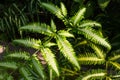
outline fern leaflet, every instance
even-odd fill
[[[48,48],[43,48],[42,47],[41,52],[44,58],[47,62],[50,67],[51,68],[55,71],[58,76],[59,76],[59,72],[56,61],[55,57],[51,50]]]
[[[26,30],[33,32],[39,33],[50,36],[54,35],[50,28],[50,26],[43,23],[39,24],[40,23],[35,23],[31,24],[21,27],[20,30],[24,30],[28,31]]]
[[[109,50],[111,49],[111,48],[110,44],[106,41],[105,40],[105,39],[101,37],[89,30],[85,29],[78,29],[78,33],[84,35],[84,37],[94,43],[101,45],[105,47]]]
[[[16,69],[18,68],[17,63],[13,62],[0,62],[0,66],[5,68]]]
[[[79,69],[80,67],[76,58],[75,53],[71,45],[66,39],[66,38],[58,35],[56,38],[56,39],[59,49],[68,60],[72,63]]]

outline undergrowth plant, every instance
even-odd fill
[[[9,52],[6,54],[5,55],[3,58],[0,62],[0,80],[17,80],[15,79],[20,80],[46,80],[45,74],[44,74],[43,70],[45,69],[41,63],[40,62],[38,58],[37,59],[37,54],[35,54],[31,56],[28,52],[17,51],[15,52]]]
[[[51,75],[48,77],[41,73],[45,72],[46,74],[46,71],[41,69],[40,63],[39,66],[33,57],[33,56],[37,54],[35,53],[28,59],[34,59],[31,61],[27,61],[31,64],[25,64],[26,66],[31,65],[28,67],[32,67],[30,69],[25,66],[21,67],[22,66],[17,67],[17,65],[11,67],[19,69],[25,79],[30,80],[34,80],[33,77],[35,78],[37,76],[33,75],[32,76],[32,79],[27,72],[31,74],[33,74],[34,70],[36,70],[35,74],[38,73],[43,78],[40,78],[44,80],[44,77],[49,80],[53,80],[58,79],[63,80],[67,80],[71,79],[76,80],[115,80],[119,79],[119,71],[120,67],[119,60],[120,56],[119,54],[120,50],[113,51],[111,50],[111,46],[108,42],[107,40],[102,33],[102,28],[101,24],[95,21],[85,19],[84,14],[85,16],[86,8],[85,6],[80,6],[79,10],[73,15],[69,16],[69,15],[65,6],[63,3],[60,3],[60,7],[57,6],[53,4],[40,2],[40,5],[49,11],[64,23],[65,28],[61,30],[59,30],[53,20],[51,20],[50,25],[45,23],[34,23],[30,24],[20,27],[20,31],[25,31],[30,32],[37,33],[44,36],[43,39],[39,38],[39,39],[32,38],[22,39],[17,39],[12,42],[22,45],[33,48],[39,51],[47,63],[49,72],[47,75]],[[1,62],[0,66],[7,67],[5,66],[6,62]],[[66,62],[64,63],[59,60],[62,58]],[[66,64],[69,66],[62,65]],[[8,68],[12,66],[7,66]],[[64,58],[61,57],[65,56],[64,57]],[[81,66],[81,71],[80,69]],[[43,72],[38,72],[41,71]]]

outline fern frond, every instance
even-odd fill
[[[58,33],[60,35],[66,37],[73,37],[75,36],[67,31],[63,30],[59,30]]]
[[[51,20],[51,28],[53,32],[54,32],[58,31],[56,30],[56,26],[53,20]]]
[[[109,57],[109,60],[114,61],[120,59],[120,49],[117,50],[110,53],[113,55]]]
[[[58,44],[50,42],[46,42],[42,44],[46,47],[49,47],[57,45]]]
[[[120,75],[119,74],[111,76],[111,77],[115,79],[116,78],[120,78]]]
[[[100,77],[102,78],[98,78],[102,80],[103,78],[101,77],[103,77],[107,74],[103,72],[99,73],[96,73],[85,76],[82,80],[88,80],[92,78],[93,76],[94,80],[96,76],[96,78]]]
[[[22,44],[22,45],[33,48],[38,49],[40,49],[41,40],[29,39],[31,38],[27,39],[17,39],[12,41],[15,43]]]
[[[22,66],[19,70],[21,74],[25,77],[26,80],[33,80],[28,70],[26,69],[28,68],[23,67]]]
[[[118,59],[120,59],[120,55],[114,55],[113,57],[109,57],[109,60],[114,61]]]
[[[105,56],[102,50],[97,46],[93,44],[90,45],[99,58],[104,59],[105,59]]]
[[[67,10],[64,4],[61,2],[61,11],[64,17],[65,16],[66,18],[67,14]]]
[[[32,23],[34,24],[29,24],[19,28],[21,29],[19,30],[23,30],[27,31],[27,30],[31,32],[41,33],[42,34],[50,36],[54,35],[50,28],[50,26],[43,23],[39,24],[41,23]]]
[[[7,58],[12,58],[23,59],[28,60],[30,58],[29,53],[25,52],[15,52],[11,53],[5,56]]]
[[[80,9],[79,10],[71,19],[71,20],[75,26],[77,23],[79,23],[79,21],[83,19],[84,14],[86,10],[86,8],[84,7]]]
[[[78,33],[84,35],[85,38],[96,44],[97,44],[101,45],[105,47],[109,50],[111,49],[111,47],[109,43],[103,38],[99,36],[91,31],[86,29],[78,29]]]
[[[120,64],[119,63],[110,61],[109,63],[117,69],[119,69],[120,71]]]
[[[13,69],[17,69],[18,68],[17,63],[13,62],[0,62],[0,67],[8,68]]]
[[[79,69],[80,69],[80,67],[76,58],[74,50],[71,45],[68,41],[68,39],[67,41],[65,37],[57,36],[56,39],[59,49],[67,59]]]
[[[95,55],[91,53],[88,53],[83,55],[81,54],[78,58],[78,60],[80,64],[92,65],[92,64],[96,65],[97,64],[102,64],[106,61],[103,59],[99,58]]]
[[[33,67],[39,75],[40,76],[41,76],[43,80],[45,79],[45,74],[44,76],[43,68],[41,64],[35,55],[33,55],[32,60]]]
[[[84,80],[91,80],[96,79],[103,80],[106,76],[106,75],[105,71],[101,70],[92,70],[91,72],[87,72],[87,75],[81,79]]]
[[[56,60],[54,55],[50,49],[48,48],[43,48],[42,47],[41,52],[44,58],[50,67],[51,68],[55,71],[58,76],[59,76],[59,72]]]
[[[63,19],[64,17],[61,12],[61,9],[56,6],[53,4],[45,3],[41,3],[41,5],[53,14],[55,14],[58,18]]]
[[[101,24],[95,21],[86,20],[82,22],[81,22],[79,26],[77,27],[81,27],[81,28],[90,26],[91,27],[101,27]]]

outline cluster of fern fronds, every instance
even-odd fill
[[[36,53],[34,53],[30,57],[29,53],[24,52],[20,52],[10,53],[5,56],[5,58],[0,64],[1,67],[6,68],[10,68],[11,71],[10,72],[6,69],[5,70],[5,75],[8,75],[7,79],[8,78],[13,79],[13,73],[20,72],[16,75],[20,75],[19,79],[24,80],[39,80],[39,79],[43,80],[47,79],[49,80],[60,79],[67,80],[67,76],[68,77],[74,76],[74,79],[79,80],[90,80],[97,79],[102,80],[107,79],[105,80],[119,79],[119,74],[120,66],[119,62],[120,54],[120,50],[112,51],[111,50],[111,46],[108,42],[107,40],[102,33],[102,28],[101,24],[95,21],[87,20],[84,17],[86,11],[86,7],[84,6],[80,6],[80,8],[74,15],[70,16],[67,15],[70,13],[68,13],[66,8],[64,4],[60,2],[60,7],[57,6],[53,4],[46,3],[40,2],[39,4],[53,14],[64,23],[65,28],[61,30],[58,30],[58,29],[54,21],[54,20],[51,19],[50,24],[42,23],[34,23],[30,24],[20,27],[20,32],[24,32],[24,31],[28,32],[37,33],[44,36],[41,40],[41,38],[35,39],[36,38],[17,39],[13,41],[15,43],[36,49],[36,50],[40,51],[41,54],[49,67],[45,68],[49,71],[46,71],[42,66],[37,57]],[[59,64],[63,61],[66,63]],[[83,66],[87,68],[83,69]],[[1,69],[2,72],[5,69]],[[87,70],[87,72],[85,71],[83,70]],[[47,76],[45,75],[49,75],[49,77]],[[61,61],[59,60],[64,59]],[[87,66],[92,66],[90,67]]]

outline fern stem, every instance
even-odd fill
[[[50,69],[50,80],[52,80],[52,69]]]

